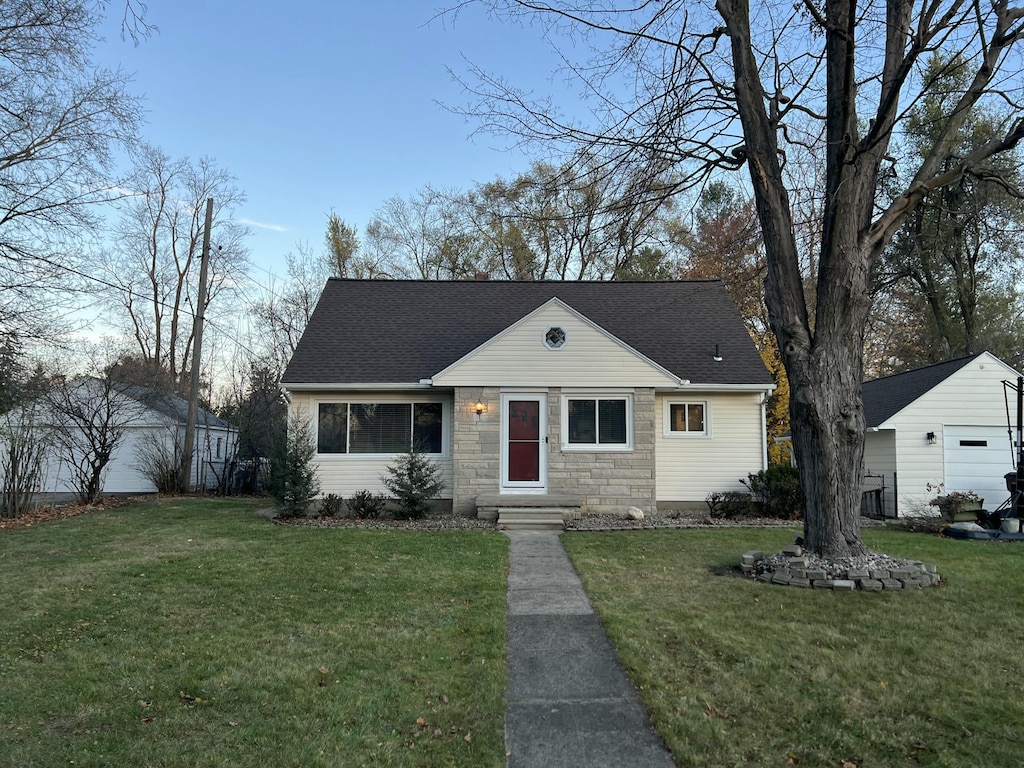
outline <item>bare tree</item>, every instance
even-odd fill
[[[559,30],[574,36],[575,49],[563,44],[559,52],[592,101],[593,124],[566,118],[480,69],[470,89],[480,98],[471,110],[482,118],[484,129],[511,131],[522,140],[567,141],[572,148],[664,179],[664,197],[698,186],[717,175],[747,169],[767,258],[766,304],[789,379],[794,452],[800,467],[806,544],[811,551],[834,558],[864,553],[859,516],[865,422],[861,397],[863,334],[871,310],[871,271],[902,222],[927,198],[964,177],[995,174],[992,158],[1013,148],[1024,135],[1019,96],[1022,83],[1017,47],[1024,27],[1024,11],[1003,0],[805,0],[798,4],[719,0],[714,5],[686,0],[640,0],[627,6],[602,1],[479,0],[499,16],[539,19],[554,41]],[[937,86],[922,66],[932,52],[959,56],[970,74],[936,121],[934,144],[906,176],[907,181],[890,195],[879,195],[880,179],[894,162],[889,150],[910,108]],[[796,222],[787,181],[788,159],[823,136],[821,173],[823,196],[814,252],[814,293],[806,292]],[[988,103],[1000,103],[1007,116],[999,135],[961,155],[957,138],[967,119]],[[583,61],[570,60],[576,49],[592,54]]]
[[[0,415],[0,518],[12,518],[27,513],[35,501],[44,481],[49,442],[48,436],[38,417],[38,409],[29,404],[16,410]]]
[[[97,223],[95,204],[114,197],[112,149],[133,141],[140,114],[138,102],[126,92],[128,77],[122,72],[95,69],[91,60],[104,4],[78,0],[10,0],[0,4],[0,334],[34,338],[51,334],[50,312],[57,296],[66,296],[78,266],[77,238]],[[139,9],[130,3],[127,11]]]
[[[116,286],[106,297],[109,305],[122,313],[122,318],[142,360],[156,372],[166,368],[177,383],[179,393],[186,390],[194,333],[193,319],[199,311],[197,293],[206,200],[213,197],[216,204],[212,235],[207,297],[202,312],[207,312],[234,290],[234,280],[248,264],[248,254],[244,241],[249,229],[232,219],[232,211],[245,200],[233,177],[207,157],[194,163],[188,159],[173,160],[157,148],[141,148],[132,187],[136,191],[123,201],[121,218],[117,230],[119,245],[117,252],[106,254],[102,265],[107,281]]]
[[[122,444],[130,426],[138,421],[144,410],[143,404],[123,393],[123,386],[107,378],[84,377],[56,385],[45,397],[50,438],[55,459],[69,472],[71,482],[79,501],[85,504],[95,503],[101,497],[106,470],[115,452]]]

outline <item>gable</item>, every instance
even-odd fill
[[[645,357],[557,298],[552,299],[431,378],[435,386],[541,386],[618,387],[637,386],[656,387],[679,386],[680,379]],[[545,339],[551,329],[564,331],[564,340],[554,348]]]

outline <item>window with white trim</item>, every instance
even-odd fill
[[[665,435],[670,436],[709,436],[708,402],[704,401],[668,401],[666,406]]]
[[[565,401],[565,418],[564,423],[566,447],[577,449],[632,449],[631,401],[627,396],[606,396],[598,397],[566,396]]]
[[[428,454],[443,454],[442,424],[443,420],[443,406],[441,402],[380,402],[376,403],[358,402],[320,402],[318,406],[317,437],[317,452],[321,454],[389,454],[408,451],[413,446]]]

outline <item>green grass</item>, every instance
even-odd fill
[[[0,534],[0,766],[359,766],[499,766],[505,763],[503,739],[507,539],[497,533],[372,531],[278,527],[253,514],[264,502],[227,500],[167,500],[128,506]]]
[[[564,542],[609,633],[657,726],[681,766],[841,766],[845,759],[861,768],[897,766],[1016,767],[1024,764],[1024,553],[1022,545],[956,541],[897,531],[864,531],[870,548],[935,563],[947,582],[938,588],[900,593],[837,593],[770,586],[734,574],[741,552],[756,548],[772,553],[792,541],[793,531],[722,529],[565,535]]]

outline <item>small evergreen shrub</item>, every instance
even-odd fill
[[[367,490],[361,490],[354,493],[352,497],[347,501],[347,506],[352,515],[359,519],[367,519],[380,517],[384,511],[387,503],[386,497],[380,494],[375,494]]]
[[[344,501],[342,497],[333,493],[328,493],[321,499],[320,506],[320,515],[326,517],[339,517],[344,507]]]
[[[763,517],[792,520],[801,518],[801,499],[798,468],[786,464],[778,464],[756,473],[749,474],[747,480],[741,481],[750,491],[753,498],[760,507],[759,514]]]
[[[319,493],[319,482],[312,464],[316,449],[308,420],[295,420],[289,430],[287,440],[283,448],[279,449],[271,467],[271,494],[281,507],[281,515],[285,517],[294,517],[306,514],[310,504]]]
[[[751,495],[745,492],[737,491],[725,491],[723,492],[713,492],[708,495],[706,500],[711,516],[724,518],[751,517],[757,513]]]
[[[429,501],[438,496],[444,486],[440,478],[440,468],[429,459],[425,454],[414,447],[397,459],[395,464],[387,467],[388,474],[381,478],[386,488],[390,491],[397,503],[397,508],[394,513],[398,519],[415,519],[423,517],[430,509]]]

